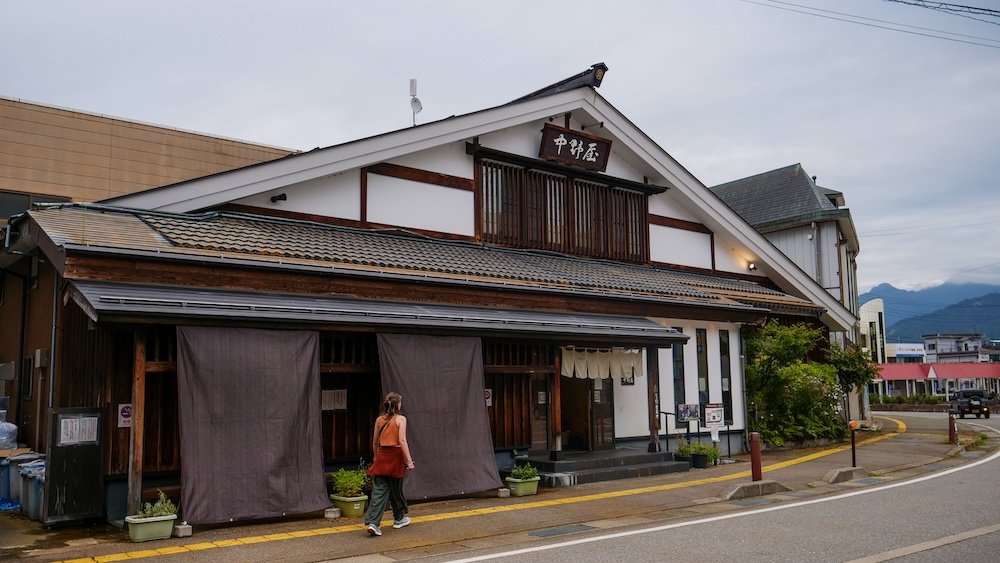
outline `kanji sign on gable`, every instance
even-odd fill
[[[546,124],[544,128],[538,157],[548,160],[602,172],[606,170],[611,148],[611,141],[582,132]]]

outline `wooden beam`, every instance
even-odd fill
[[[661,451],[658,435],[659,433],[659,416],[656,397],[659,378],[658,347],[646,347],[646,363],[647,397],[649,420],[650,442],[648,449],[649,452],[656,452]]]
[[[552,406],[551,410],[552,416],[551,426],[553,434],[553,447],[550,455],[550,459],[555,460],[563,459],[561,437],[561,391],[560,387],[561,375],[561,349],[557,347],[554,363],[555,367],[555,371],[553,375],[552,396],[550,402]]]
[[[136,331],[134,335],[134,355],[132,389],[132,424],[130,432],[130,448],[128,480],[127,514],[132,515],[137,513],[141,505],[142,485],[144,416],[146,347],[145,342],[145,331]]]

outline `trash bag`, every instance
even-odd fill
[[[17,448],[17,427],[15,424],[7,422],[0,422],[0,450],[8,450]]]

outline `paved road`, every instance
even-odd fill
[[[483,560],[524,561],[595,561],[725,560],[782,562],[829,561],[880,561],[890,559],[907,562],[972,560],[977,561],[997,561],[1000,553],[1000,501],[995,482],[1000,473],[1000,451],[988,457],[980,451],[963,454],[979,460],[907,481],[901,481],[878,487],[862,488],[843,494],[654,526],[639,526],[616,530],[612,533],[576,534],[573,539],[557,538],[513,550],[470,551],[459,557],[429,558],[425,561],[454,561],[467,562]],[[941,422],[947,423],[946,415],[904,416],[913,431],[936,427]]]
[[[750,481],[748,461],[684,473],[544,490],[536,497],[500,499],[488,496],[414,504],[412,514],[414,525],[403,530],[387,530],[385,537],[374,539],[365,534],[359,519],[325,520],[307,517],[271,522],[246,523],[237,527],[198,528],[193,537],[129,545],[121,530],[97,535],[86,530],[44,531],[28,522],[14,538],[22,541],[40,533],[40,541],[27,541],[22,547],[5,551],[0,540],[0,559],[6,554],[40,563],[50,561],[105,561],[140,558],[168,563],[174,561],[260,561],[299,563],[355,557],[361,561],[392,561],[439,557],[459,558],[487,553],[484,549],[509,550],[587,538],[604,533],[622,532],[635,540],[609,552],[600,551],[596,541],[577,558],[643,560],[721,558],[729,550],[750,549],[747,560],[778,560],[768,546],[797,546],[812,555],[817,550],[816,538],[827,539],[831,529],[842,543],[867,546],[866,554],[897,548],[878,543],[882,522],[863,511],[872,500],[829,510],[818,502],[801,506],[793,505],[939,473],[977,461],[983,454],[950,457],[951,446],[946,441],[948,418],[943,414],[886,413],[884,432],[858,435],[857,464],[874,472],[875,477],[856,482],[831,484],[819,480],[830,471],[851,465],[850,447],[765,452],[764,477],[790,487],[790,492],[751,499],[724,501],[721,497],[737,483]],[[940,486],[930,480],[907,484],[908,498],[921,498]],[[996,539],[993,534],[984,534],[939,549],[954,549]],[[966,441],[986,428],[959,424]],[[910,504],[890,510],[889,518],[910,514]],[[941,537],[936,529],[920,531],[922,541]],[[551,550],[532,554],[532,560],[556,558]],[[959,494],[976,495],[982,488],[959,487]],[[978,522],[956,521],[967,530],[977,530]],[[929,515],[944,514],[936,505],[921,510]],[[843,522],[843,530],[831,527],[829,521]],[[662,533],[669,538],[659,543],[651,539]],[[882,508],[888,502],[880,498],[873,504]],[[938,500],[945,508],[953,498]],[[854,503],[850,496],[837,502]],[[0,539],[5,525],[0,518]],[[991,465],[995,475],[998,462]]]

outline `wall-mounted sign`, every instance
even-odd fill
[[[700,420],[700,406],[697,404],[677,404],[676,407],[675,418],[677,424],[685,424],[690,420]]]
[[[123,404],[118,404],[118,428],[128,428],[132,426],[133,416],[133,412],[131,403],[127,403]]]
[[[98,415],[67,414],[58,416],[59,433],[57,445],[62,446],[81,444],[93,444],[98,442]]]
[[[543,129],[539,155],[542,159],[602,172],[606,170],[611,148],[611,141],[582,132],[546,124]]]
[[[925,356],[925,353],[923,344],[896,343],[895,346],[895,357],[921,357]]]
[[[492,407],[493,405],[493,396],[492,389],[485,389],[484,391],[486,406],[488,407]]]
[[[323,411],[340,410],[347,410],[347,389],[334,389],[332,390],[322,390],[321,408]]]
[[[711,428],[724,426],[724,419],[725,409],[723,404],[709,403],[704,404],[704,426]]]

